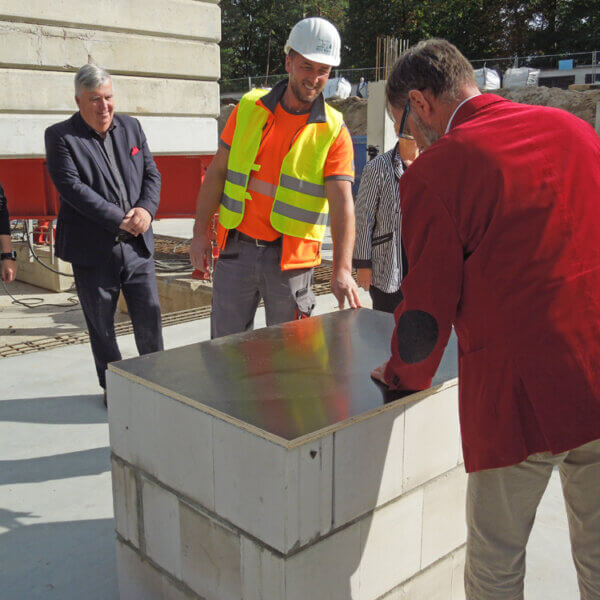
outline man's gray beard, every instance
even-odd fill
[[[438,141],[441,136],[432,128],[423,122],[418,115],[415,110],[411,115],[414,122],[420,131],[422,136],[427,143],[427,148],[433,144]]]

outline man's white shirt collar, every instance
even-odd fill
[[[467,102],[481,94],[475,94],[463,100],[456,108],[452,114],[447,125],[446,129],[444,133],[447,134],[449,131],[454,118],[459,109]]]

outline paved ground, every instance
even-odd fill
[[[0,360],[0,600],[117,600],[117,594],[107,418],[96,381],[89,344],[59,348]],[[577,595],[574,571],[570,557],[565,513],[558,479],[555,473],[542,502],[528,549],[528,573],[526,583],[527,600],[575,600]],[[69,308],[43,312],[27,311],[20,313],[32,331],[52,331],[80,327]],[[170,348],[208,339],[208,319],[165,328],[165,347]],[[0,304],[0,327],[15,318],[18,308],[3,300]],[[124,357],[135,356],[133,335],[118,338]],[[317,313],[335,310],[335,299],[329,295],[318,297]],[[27,295],[39,296],[44,293],[35,287],[18,288]],[[69,295],[51,295],[52,301],[62,303]],[[171,222],[172,233],[161,230],[163,235],[182,235]],[[264,324],[262,310],[257,320],[257,327]],[[370,305],[365,293],[364,304]]]

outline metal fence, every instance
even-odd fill
[[[600,77],[600,51],[588,51],[590,52],[568,53],[545,55],[518,56],[470,60],[475,70],[484,67],[496,70],[502,74],[509,68],[526,66],[543,70],[553,70],[561,68],[566,70],[570,68],[575,69],[583,67],[597,68]],[[221,95],[234,94],[240,94],[257,87],[271,87],[279,81],[286,78],[286,73],[272,75],[238,78],[221,80]],[[383,78],[383,69],[369,68],[347,69],[333,69],[331,77],[345,77],[353,86],[359,83],[361,76],[366,81],[375,81]]]

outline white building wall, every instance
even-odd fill
[[[217,147],[217,118],[219,110],[219,91],[217,81],[220,75],[219,45],[220,35],[220,8],[215,0],[0,0],[0,85],[4,92],[0,96],[0,158],[33,158],[44,156],[43,133],[48,125],[64,119],[77,110],[74,98],[73,79],[78,68],[88,62],[98,63],[113,75],[116,111],[142,118],[151,150],[156,154],[213,154]]]

